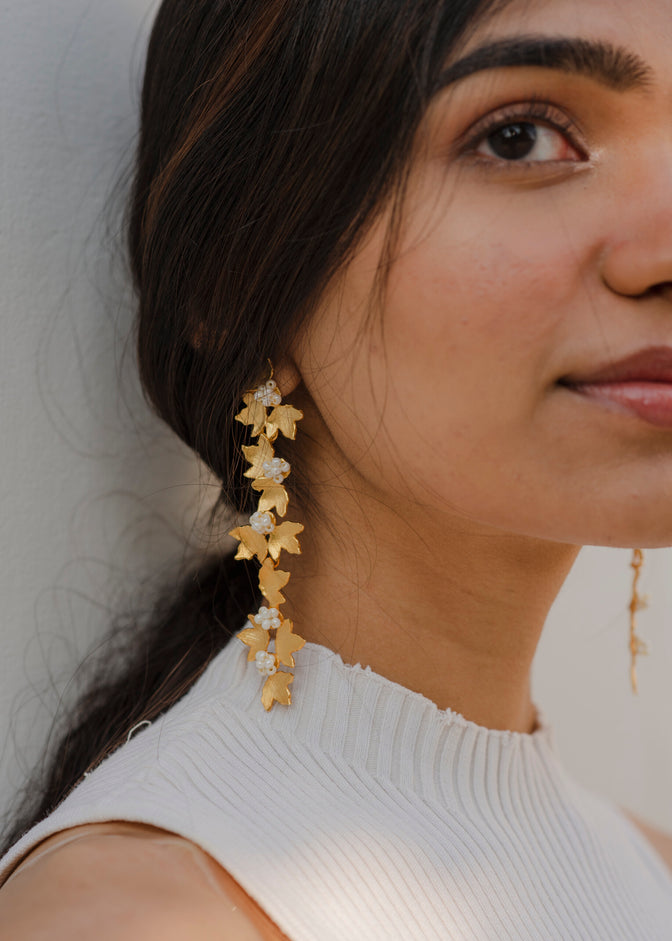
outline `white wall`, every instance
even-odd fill
[[[196,461],[149,416],[138,392],[131,355],[122,356],[131,313],[120,272],[110,271],[100,216],[122,161],[132,146],[138,76],[153,0],[5,0],[0,3],[0,117],[2,174],[0,178],[0,326],[0,536],[2,540],[0,665],[0,806],[6,806],[42,747],[49,717],[74,665],[107,628],[113,612],[136,598],[142,574],[159,571],[179,555],[200,501]],[[552,611],[536,662],[534,692],[554,723],[560,751],[581,780],[672,831],[672,713],[671,550],[646,551],[641,588],[651,596],[652,608],[640,614],[640,634],[651,645],[651,657],[639,659],[640,696],[630,694],[627,609],[632,575],[628,550],[585,549]]]
[[[198,474],[195,459],[149,414],[137,386],[132,345],[125,350],[132,310],[125,272],[111,263],[106,226],[119,227],[119,212],[106,209],[111,190],[133,149],[139,74],[154,0],[6,0],[0,3],[0,327],[0,537],[2,545],[0,659],[0,807],[4,807],[41,749],[50,716],[74,666],[108,627],[113,613],[131,602],[145,572],[160,572],[181,553],[196,506]]]
[[[670,619],[672,608],[672,549],[645,550],[638,591],[649,597],[649,608],[638,613],[637,634],[648,644],[649,655],[637,657],[638,695],[630,692],[629,611],[632,584],[631,551],[585,546],[551,611],[536,655],[533,690],[555,724],[557,743],[564,760],[584,784],[609,796],[672,833],[672,635]]]

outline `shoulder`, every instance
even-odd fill
[[[90,935],[100,941],[143,941],[151,936],[167,941],[183,941],[184,937],[198,941],[281,941],[283,935],[226,871],[196,845],[164,831],[132,825],[108,824],[74,828],[58,834],[28,857],[0,891],[0,921],[14,941],[30,941],[47,936],[54,941],[69,941]]]
[[[668,867],[672,874],[672,834],[667,833],[653,827],[630,811],[624,808],[621,808],[626,816],[635,824],[657,852]]]

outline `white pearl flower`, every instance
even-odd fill
[[[262,606],[254,617],[254,622],[259,625],[265,630],[269,631],[281,627],[281,621],[278,608],[269,608]]]
[[[267,512],[260,512],[258,511],[251,515],[249,519],[249,523],[253,530],[258,533],[263,535],[267,535],[273,532],[275,528],[275,525],[271,514]]]
[[[290,464],[282,458],[274,457],[272,460],[264,462],[262,466],[263,471],[266,477],[273,480],[276,484],[281,484],[285,478],[289,475],[291,468]]]
[[[277,667],[274,654],[265,651],[258,651],[255,657],[257,668],[262,675],[271,676],[277,672]]]
[[[275,381],[271,379],[264,384],[258,387],[254,394],[255,400],[261,401],[264,406],[268,407],[277,406],[281,404],[282,399]]]

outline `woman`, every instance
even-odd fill
[[[423,0],[165,1],[160,8],[150,44],[142,103],[142,129],[130,219],[130,247],[139,302],[139,355],[145,389],[160,414],[221,478],[225,503],[242,511],[238,555],[214,560],[154,626],[133,670],[97,689],[62,748],[39,806],[16,826],[3,861],[0,918],[11,939],[85,937],[238,938],[669,939],[672,935],[671,838],[635,826],[614,804],[581,788],[561,766],[547,722],[530,698],[529,671],[546,615],[583,544],[658,547],[672,543],[672,403],[669,383],[672,367],[672,205],[669,45],[672,17],[666,0],[552,0],[540,4]]]

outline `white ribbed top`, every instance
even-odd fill
[[[173,831],[196,843],[218,860],[293,941],[411,941],[426,939],[461,941],[666,941],[672,940],[672,877],[661,858],[615,804],[586,790],[567,773],[558,757],[548,722],[538,709],[539,727],[531,734],[486,729],[358,665],[348,666],[329,649],[309,643],[298,653],[292,705],[265,712],[260,701],[262,678],[246,658],[248,648],[234,638],[181,701],[102,763],[71,794],[51,816],[35,827],[0,861],[0,879],[29,848],[50,834],[74,825],[118,819],[143,822]]]

